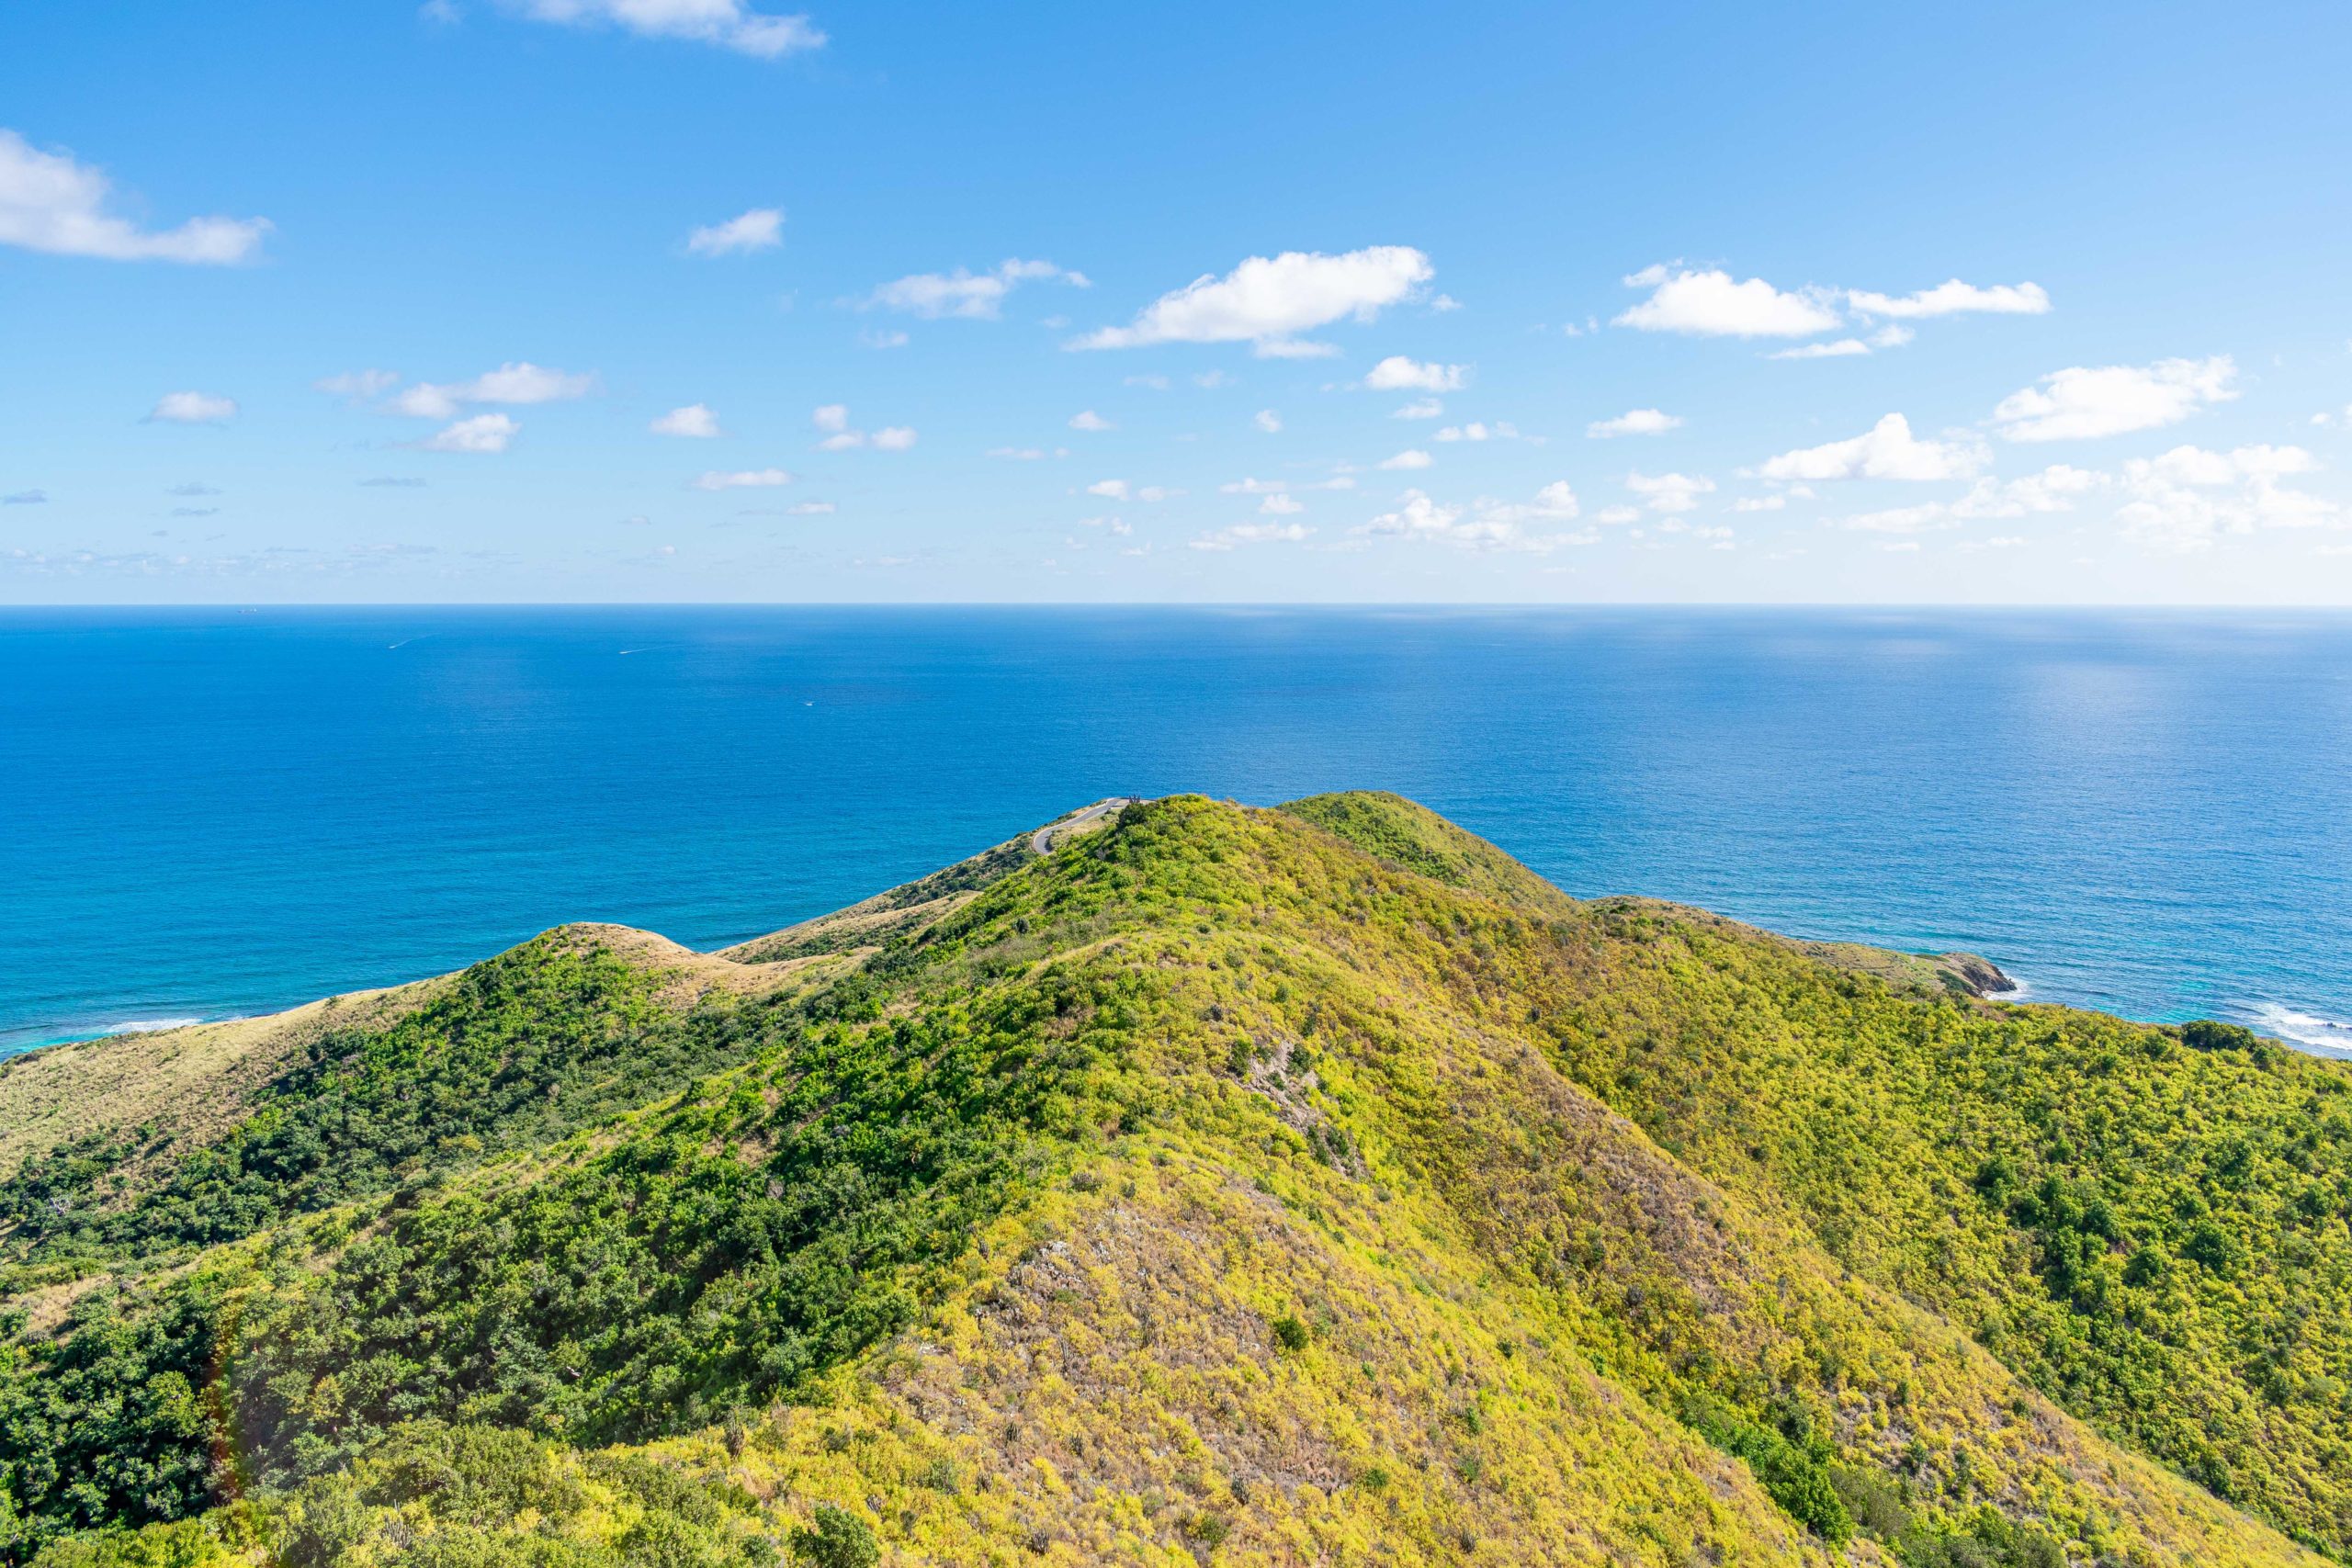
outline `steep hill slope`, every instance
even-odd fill
[[[1263,812],[1185,797],[1136,806],[1040,855],[1025,839],[837,921],[704,958],[610,928],[567,928],[443,983],[414,1008],[322,1036],[183,1132],[98,1125],[29,1159],[4,1184],[11,1335],[0,1377],[0,1466],[13,1558],[77,1562],[1530,1562],[2286,1563],[2345,1548],[2346,1072],[2243,1039],[1980,1002],[1889,962],[1821,953],[1690,910],[1566,899],[1498,851],[1395,797],[1350,795]]]

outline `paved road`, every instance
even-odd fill
[[[1097,803],[1037,830],[1031,841],[1033,852],[1040,855],[1049,852],[1054,837],[1113,812],[1123,809],[1131,803],[1127,797],[1112,797]]]

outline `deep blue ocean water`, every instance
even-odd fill
[[[1500,844],[1575,895],[1633,891],[1696,903],[1790,933],[1988,954],[2047,998],[2163,1021],[2211,1014],[2352,1055],[2352,617],[2320,614],[566,608],[284,611],[0,611],[0,1047],[175,1020],[234,1016],[457,968],[561,920],[621,920],[707,948],[785,925],[934,868],[1098,796],[1194,790],[1261,804],[1345,786],[1402,791]]]

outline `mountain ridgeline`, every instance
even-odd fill
[[[1492,847],[1395,796],[1345,794],[1262,810],[1179,796],[1072,818],[846,911],[711,955],[615,926],[566,926],[457,975],[254,1021],[47,1049],[0,1066],[0,1553],[9,1563],[594,1568],[623,1564],[1873,1563],[1964,1568],[2352,1562],[2352,1072],[2218,1024],[2162,1028],[1981,997],[1986,965],[1785,940],[1698,911],[1636,898],[1574,902]]]

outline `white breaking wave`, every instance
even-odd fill
[[[2279,1004],[2268,1003],[2257,1007],[2253,1013],[2259,1030],[2318,1054],[2352,1058],[2352,1022],[2334,1021]]]
[[[205,1021],[199,1017],[187,1017],[123,1021],[107,1026],[107,1034],[121,1034],[160,1032],[192,1026]]]

